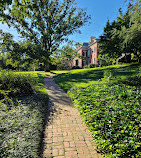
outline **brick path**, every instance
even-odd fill
[[[45,83],[46,87],[49,97],[50,102],[49,103],[49,115],[47,125],[46,125],[43,144],[44,144],[43,154],[43,158],[102,158],[102,157],[94,148],[95,146],[90,135],[86,126],[81,120],[81,118],[77,110],[74,108],[72,103],[70,99],[65,92],[56,85],[52,79],[52,77],[47,77],[49,78],[45,78]]]

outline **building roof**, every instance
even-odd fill
[[[90,44],[85,42],[84,41],[83,46],[88,46]]]
[[[84,45],[84,48],[89,49],[87,48],[93,45],[93,44],[99,41],[99,39],[95,37],[91,37],[91,41],[89,42],[84,42],[80,45],[79,45],[77,49],[76,47],[76,51],[80,50],[80,48],[81,50]]]

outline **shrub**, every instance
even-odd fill
[[[132,86],[136,86],[141,87],[141,76],[137,75],[138,76],[130,77],[127,79],[123,81],[121,81],[125,84]]]
[[[1,138],[0,141],[0,157],[5,158],[11,158],[15,157],[18,158],[25,157],[36,158],[40,157],[40,149],[41,151],[40,145],[41,139],[41,135],[43,131],[43,124],[47,107],[46,105],[47,103],[47,98],[45,99],[41,96],[36,96],[36,98],[32,96],[33,97],[31,100],[30,96],[24,103],[16,103],[12,102],[8,105],[0,103],[0,112],[1,110],[0,117],[0,126],[1,124],[0,133]],[[42,99],[42,102],[39,100]],[[37,100],[38,97],[38,102]]]
[[[15,73],[11,71],[9,71],[3,70],[5,71],[1,71],[0,76],[0,99],[3,99],[7,94],[9,97],[18,96],[16,95],[20,96],[32,94],[34,90],[34,85],[35,87],[36,83],[35,77],[34,79],[31,75],[19,74]]]
[[[90,65],[86,65],[82,68],[94,68],[98,66],[99,65],[93,64],[88,64]]]
[[[139,127],[141,119],[140,115],[141,111],[140,108],[141,94],[141,90],[140,88],[128,86],[123,84],[118,85],[112,85],[105,81],[92,85],[86,88],[80,88],[76,87],[71,89],[68,93],[77,108],[88,126],[96,143],[97,143],[97,148],[105,153],[105,157],[112,158],[125,157],[123,158],[130,157],[139,157],[141,153],[140,150],[140,129]]]
[[[114,69],[112,70],[105,70],[104,73],[104,79],[114,79],[116,76],[117,71]]]
[[[96,66],[96,64],[89,64],[89,68],[95,68]]]
[[[86,65],[82,67],[85,69],[86,68],[90,68],[88,67],[90,66]]]
[[[38,92],[37,90],[35,94],[34,87],[36,83],[35,78],[34,78],[28,75],[22,75],[16,74],[12,72],[7,72],[3,71],[1,75],[0,81],[1,83],[0,88],[3,89],[1,93],[5,99],[4,103],[0,102],[0,157],[5,158],[20,158],[24,157],[31,158],[36,158],[41,157],[41,142],[44,126],[45,119],[48,106],[48,97],[43,86],[42,81],[43,83],[43,78],[38,78],[39,83],[38,84]],[[10,98],[12,99],[8,99],[8,96],[12,97]]]
[[[82,69],[78,66],[73,66],[72,69]]]

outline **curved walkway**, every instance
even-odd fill
[[[48,121],[45,129],[44,138],[44,145],[43,158],[102,158],[102,156],[94,149],[95,145],[92,141],[92,139],[88,130],[86,126],[81,120],[81,118],[78,112],[74,107],[70,99],[64,91],[58,87],[52,79],[51,75],[50,77],[45,78],[45,83],[46,87],[49,97],[49,112]]]

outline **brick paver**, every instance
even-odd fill
[[[64,91],[58,87],[52,79],[51,75],[50,77],[45,78],[45,83],[46,87],[49,97],[49,113],[50,113],[47,124],[45,129],[43,158],[102,158],[101,154],[97,153],[94,142],[92,142],[92,139],[88,130],[85,124],[81,121],[81,117],[78,112],[74,107],[70,99]]]

